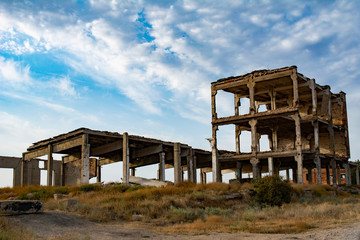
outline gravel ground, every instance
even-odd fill
[[[192,240],[219,239],[220,240],[232,240],[245,239],[243,240],[257,239],[261,240],[272,239],[278,240],[293,239],[336,240],[342,239],[351,240],[360,240],[360,222],[339,226],[334,228],[320,229],[315,229],[299,234],[255,234],[243,233],[239,234],[231,233],[216,233],[208,235],[186,236],[188,235],[168,235],[154,231],[149,225],[138,222],[124,222],[113,224],[103,224],[91,222],[80,216],[68,213],[54,211],[50,211],[39,214],[33,214],[10,216],[6,217],[18,225],[21,224],[25,227],[37,233],[40,239],[53,239],[57,237],[65,237],[68,239],[101,239],[105,240],[122,239],[161,239]]]

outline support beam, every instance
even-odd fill
[[[242,180],[242,163],[241,161],[237,161],[236,164],[236,171],[237,169],[236,174],[236,178],[240,183]]]
[[[97,182],[100,183],[101,181],[101,168],[100,161],[98,158],[96,162],[97,164]]]
[[[25,169],[25,153],[22,154],[21,165],[20,180],[20,185],[21,187],[25,186],[24,171],[25,171],[24,167]]]
[[[159,152],[159,181],[165,181],[165,152],[161,152],[160,154]]]
[[[326,170],[326,176],[327,184],[330,185],[331,184],[330,179],[330,167],[327,163]]]
[[[273,176],[274,174],[274,166],[273,157],[268,157],[268,171],[270,176]]]
[[[201,182],[202,184],[206,184],[207,182],[206,171],[204,171],[201,167],[200,172]]]
[[[256,127],[257,123],[257,120],[253,119],[249,121],[249,125],[251,126],[251,151],[254,155],[257,151],[258,142],[257,139],[257,131]]]
[[[110,143],[99,146],[91,149],[91,156],[100,156],[104,154],[112,152],[117,150],[121,150],[123,147],[123,140],[117,140],[117,141]]]
[[[330,162],[330,163],[332,170],[333,182],[333,186],[336,187],[337,185],[336,167],[336,163],[335,159],[332,159]]]
[[[255,95],[255,83],[253,77],[253,75],[247,84],[247,86],[249,90],[249,96],[250,104],[249,111],[251,115],[252,113],[252,115],[256,113]]]
[[[293,82],[293,107],[299,107],[300,104],[299,99],[298,82],[296,69],[295,71],[294,69],[292,75],[291,73],[291,78]]]
[[[191,147],[189,150],[189,153],[187,157],[187,169],[188,177],[188,181],[193,182],[194,178],[194,162],[193,157],[194,157],[193,153],[193,149]]]
[[[259,173],[259,159],[253,158],[250,161],[250,162],[252,165],[253,175],[253,179],[257,179],[260,178]]]
[[[181,152],[180,147],[180,143],[179,142],[175,142],[174,145],[174,184],[180,184],[181,182],[182,175],[181,162],[181,158],[180,154]]]
[[[316,166],[316,183],[318,184],[322,184],[322,173],[321,164],[321,160],[318,154],[316,154],[314,160],[314,162]]]
[[[129,133],[125,132],[123,134],[123,159],[122,157],[123,163],[123,183],[128,184],[129,184],[129,162],[130,158],[129,153],[130,153],[129,146],[129,139],[128,134]]]
[[[213,182],[221,182],[221,172],[220,165],[218,157],[217,149],[216,144],[216,129],[214,134],[214,129],[213,131],[213,136],[215,133],[215,138],[209,138],[208,141],[210,142],[212,150],[212,168],[213,178]]]
[[[194,172],[192,182],[197,183],[197,157],[194,153],[193,158],[193,174]]]
[[[82,139],[83,137],[83,143],[81,149],[81,183],[89,183],[90,171],[90,164],[89,160],[90,154],[90,144],[88,144],[88,134],[83,134]]]
[[[338,185],[341,185],[342,184],[341,177],[341,168],[340,164],[337,164],[337,181]],[[346,169],[345,170],[346,172]]]
[[[289,167],[287,167],[286,170],[286,180],[289,181],[290,181]]]
[[[343,166],[344,164],[345,172],[345,178],[346,184],[347,186],[351,185],[351,174],[350,167],[348,163],[344,163]]]
[[[297,179],[297,183],[302,184],[303,182],[303,163],[302,148],[301,129],[300,120],[300,116],[299,114],[295,114],[294,113],[293,118],[295,122],[296,138],[295,147],[296,145],[296,153],[295,160],[297,163],[297,173],[298,177]]]
[[[47,186],[52,186],[53,184],[53,159],[52,152],[53,154],[53,149],[51,144],[49,144],[48,147],[48,154],[47,171]]]
[[[149,155],[161,153],[163,150],[163,146],[162,144],[158,144],[153,146],[148,147],[133,151],[132,154],[131,158],[134,159],[149,156]]]

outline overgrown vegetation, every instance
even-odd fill
[[[12,197],[23,199],[40,199],[45,201],[45,209],[76,212],[94,221],[101,222],[129,220],[136,220],[150,223],[167,232],[198,233],[207,233],[217,231],[238,232],[279,233],[299,232],[311,228],[360,220],[360,195],[346,193],[326,185],[298,185],[283,181],[278,176],[262,178],[253,183],[235,184],[216,183],[204,184],[195,184],[186,182],[176,186],[172,185],[160,188],[155,188],[115,184],[102,185],[98,184],[88,184],[75,187],[55,187],[33,186],[12,189],[6,188],[0,189],[0,198],[5,199]],[[53,193],[67,194],[70,198],[78,198],[81,202],[70,209],[64,208],[61,202],[53,199]]]
[[[20,226],[15,226],[8,221],[8,220],[3,217],[0,217],[0,240],[31,240],[36,239],[36,235],[35,234],[31,232],[26,230]]]

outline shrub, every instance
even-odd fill
[[[266,176],[266,177],[256,180],[254,186],[256,201],[261,204],[269,205],[274,206],[280,206],[284,203],[290,203],[291,197],[292,189],[288,181],[284,181],[278,176]]]
[[[101,184],[85,184],[78,187],[79,192],[80,191],[85,192],[96,191],[100,191],[102,188]]]

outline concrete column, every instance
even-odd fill
[[[60,167],[60,186],[64,186],[65,184],[64,177],[65,179],[64,172],[64,157],[62,157],[62,159]]]
[[[253,179],[255,179],[259,178],[259,159],[253,158],[250,161],[251,165],[252,163],[253,175]]]
[[[201,181],[202,184],[206,184],[207,182],[206,172],[202,169],[200,169],[200,173]]]
[[[235,125],[235,139],[236,149],[236,153],[239,154],[241,153],[240,136],[241,134],[240,126],[239,125]]]
[[[53,159],[52,152],[53,154],[52,146],[50,143],[48,146],[48,154],[47,171],[47,186],[52,186],[53,184]]]
[[[255,95],[255,83],[253,79],[253,77],[251,77],[251,78],[247,84],[247,86],[249,90],[249,94],[250,106],[249,110],[250,114],[255,114],[256,112]]]
[[[237,170],[236,175],[237,180],[240,182],[242,181],[242,165],[241,161],[237,161],[236,166]]]
[[[123,163],[123,182],[124,184],[128,184],[129,182],[129,162],[130,158],[129,153],[130,153],[129,146],[129,139],[128,134],[129,133],[125,132],[123,134],[123,159],[122,157]]]
[[[327,184],[330,185],[331,184],[330,179],[330,167],[327,163],[326,170],[326,174]]]
[[[249,125],[251,126],[251,150],[254,155],[257,151],[257,147],[258,143],[257,138],[257,131],[256,127],[257,123],[257,120],[253,119],[249,121]]]
[[[160,152],[162,153],[159,153],[160,162],[159,163],[159,181],[165,181],[165,152]]]
[[[299,105],[299,100],[298,83],[296,70],[294,70],[291,76],[291,78],[293,82],[293,107],[298,107]]]
[[[274,168],[273,157],[268,157],[268,167],[269,175],[272,176],[274,175]]]
[[[90,171],[90,165],[89,161],[90,153],[90,146],[88,143],[88,134],[85,134],[81,137],[83,138],[83,142],[81,152],[81,183],[89,183]]]
[[[294,183],[298,183],[297,178],[298,177],[297,170],[298,172],[297,168],[298,170],[297,166],[293,166],[295,167],[292,167],[292,178]]]
[[[212,150],[212,168],[213,178],[213,182],[221,182],[221,172],[220,165],[217,152],[216,139],[216,130],[213,129],[213,138],[208,139],[209,143],[210,142]],[[215,134],[215,139],[214,137]]]
[[[308,170],[308,180],[309,184],[312,184],[313,183],[312,174],[312,168],[310,167],[306,170]]]
[[[337,166],[337,181],[338,185],[342,184],[341,177],[341,167],[339,163]]]
[[[332,170],[333,182],[333,186],[336,187],[337,185],[336,167],[336,163],[335,159],[332,159],[330,162],[330,163]]]
[[[351,174],[350,167],[348,163],[344,163],[345,172],[345,176],[346,184],[347,186],[351,185]]]
[[[286,170],[286,180],[289,181],[290,180],[289,171],[289,167],[287,167]]]
[[[276,92],[273,87],[272,89],[271,87],[271,91],[270,89],[269,93],[271,105],[271,110],[276,110]]]
[[[193,182],[194,182],[194,169],[193,150],[191,147],[189,150],[189,156],[188,154],[187,159],[188,181]]]
[[[195,154],[193,156],[193,177],[192,182],[197,183],[197,165],[196,167],[197,162],[197,158]]]
[[[24,177],[24,161],[25,157],[23,156],[25,155],[23,152],[21,161],[20,164],[21,162],[20,173],[20,185],[21,187],[25,186],[24,181],[25,180]]]
[[[277,134],[278,126],[274,126],[272,129],[272,137],[271,139],[272,151],[277,151],[278,145],[278,139]]]
[[[292,116],[295,121],[296,139],[295,145],[296,147],[296,152],[297,152],[295,156],[295,160],[297,163],[297,175],[298,173],[297,183],[303,184],[303,163],[302,148],[301,131],[300,118],[299,114],[296,114]]]
[[[360,183],[359,171],[359,167],[357,165],[355,170],[356,178],[356,184],[359,185]]]
[[[101,181],[101,168],[100,161],[98,158],[96,162],[97,162],[97,182],[100,183]]]
[[[182,174],[181,163],[180,148],[180,144],[179,142],[175,142],[174,145],[174,184],[180,184],[181,182]]]
[[[314,162],[316,166],[316,183],[318,184],[322,184],[322,173],[321,164],[321,160],[319,156],[319,155],[316,154],[314,161]]]
[[[136,170],[135,168],[130,168],[130,174],[131,176],[135,176]]]

